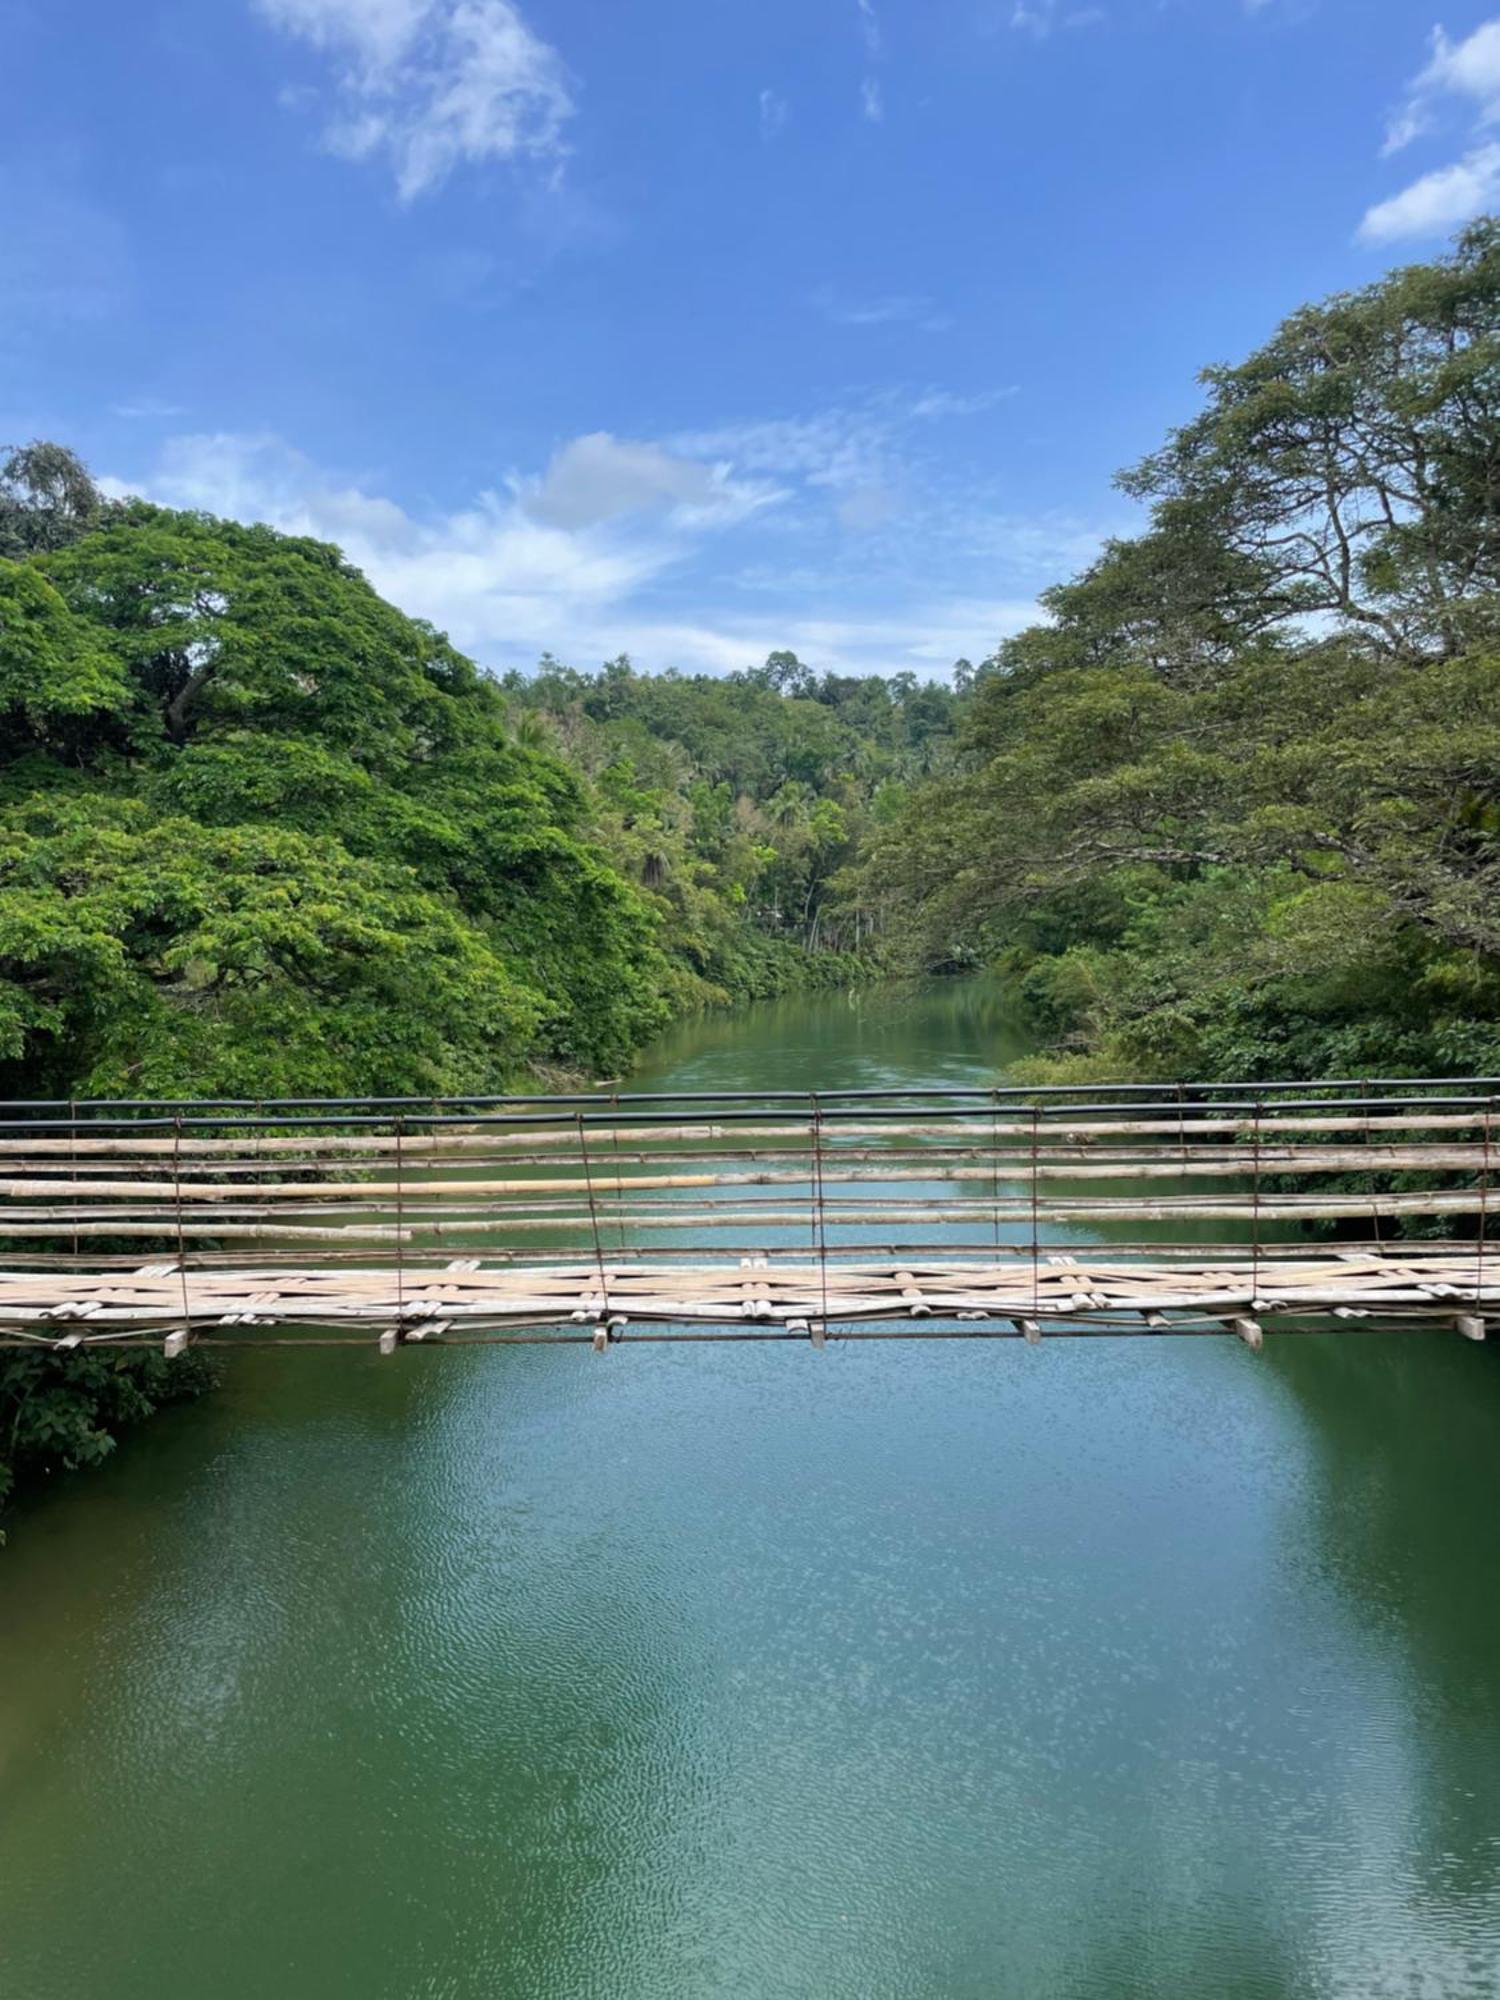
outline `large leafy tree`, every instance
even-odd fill
[[[528,1059],[613,1070],[663,1015],[654,914],[590,838],[586,789],[557,757],[512,740],[500,691],[434,630],[395,611],[332,547],[274,531],[139,505],[112,509],[92,532],[0,570],[0,685],[10,814],[0,850],[1,1075],[17,1088],[172,1090],[466,1090],[499,1088]]]
[[[1398,271],[1376,285],[1296,312],[1248,361],[1207,369],[1205,410],[1124,478],[1125,489],[1153,503],[1161,545],[1196,554],[1219,578],[1219,604],[1236,618],[1269,622],[1315,613],[1337,619],[1381,648],[1407,658],[1424,658],[1435,646],[1450,654],[1496,634],[1500,611],[1500,224],[1488,219],[1466,231],[1451,259]]]
[[[1494,1069],[1500,1056],[1500,229],[1488,221],[1467,232],[1451,257],[1297,313],[1244,365],[1209,370],[1205,409],[1126,480],[1153,508],[1143,535],[1111,544],[1084,576],[1047,594],[1051,622],[1011,640],[973,680],[960,766],[877,831],[862,884],[920,964],[1003,963],[1069,1070],[1182,1075]]]

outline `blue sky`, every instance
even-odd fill
[[[1028,621],[1035,594],[1133,519],[1110,478],[1194,410],[1196,369],[1243,354],[1296,304],[1437,251],[1464,216],[1500,203],[1500,15],[1391,0],[356,0],[0,0],[9,107],[0,154],[6,246],[0,305],[0,437],[58,436],[120,487],[340,540],[388,596],[439,623],[488,666],[530,665],[544,648],[584,667],[625,648],[645,666],[727,670],[788,644],[818,668],[942,671]]]

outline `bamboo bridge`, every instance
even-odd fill
[[[446,1100],[0,1102],[0,1345],[61,1349],[160,1343],[171,1357],[192,1343],[367,1344],[388,1355],[415,1343],[582,1342],[602,1352],[624,1340],[1040,1339],[1051,1334],[1229,1334],[1259,1349],[1266,1328],[1445,1330],[1479,1340],[1500,1312],[1500,1247],[1490,1239],[1500,1080],[1411,1079],[1241,1085],[918,1088],[753,1093],[611,1093]]]

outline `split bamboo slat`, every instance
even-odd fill
[[[1450,1079],[1238,1086],[914,1089],[764,1094],[611,1094],[448,1101],[0,1104],[0,1342],[162,1341],[176,1354],[192,1339],[369,1339],[388,1352],[414,1341],[557,1338],[610,1346],[622,1338],[1018,1337],[1034,1345],[1046,1333],[1216,1331],[1259,1347],[1264,1323],[1448,1327],[1479,1338],[1500,1298],[1500,1263],[1488,1238],[1500,1081]]]

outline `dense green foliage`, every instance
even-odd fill
[[[1123,482],[1152,506],[1146,533],[1111,545],[1082,577],[1048,594],[1051,622],[1022,634],[986,663],[964,723],[961,769],[921,790],[873,846],[862,882],[912,961],[930,966],[999,962],[1056,1048],[1047,1074],[1190,1076],[1496,1072],[1500,1057],[1500,227],[1471,229],[1452,257],[1298,313],[1243,365],[1208,370],[1206,409]]]
[[[500,692],[436,633],[387,606],[331,547],[140,504],[118,509],[67,545],[0,568],[0,1094],[87,1094],[433,1092],[503,1087],[528,1061],[605,1071],[618,1065],[665,1014],[654,914],[590,836],[587,788],[558,758],[512,740]]]
[[[601,805],[600,830],[620,868],[652,897],[663,918],[663,943],[679,973],[679,994],[689,1002],[770,994],[792,984],[844,978],[871,965],[877,943],[872,916],[847,895],[849,869],[875,827],[899,813],[911,783],[947,767],[959,695],[911,676],[816,676],[791,653],[781,652],[758,668],[723,676],[641,675],[622,657],[590,676],[545,660],[534,676],[510,675],[504,689],[524,715],[519,731],[527,740],[553,743],[590,777]]]
[[[44,1347],[0,1355],[0,1505],[4,1504],[16,1481],[28,1475],[97,1465],[114,1450],[117,1432],[171,1402],[191,1399],[214,1383],[214,1367],[204,1354],[190,1352],[170,1362],[160,1352],[101,1347],[60,1355]]]

